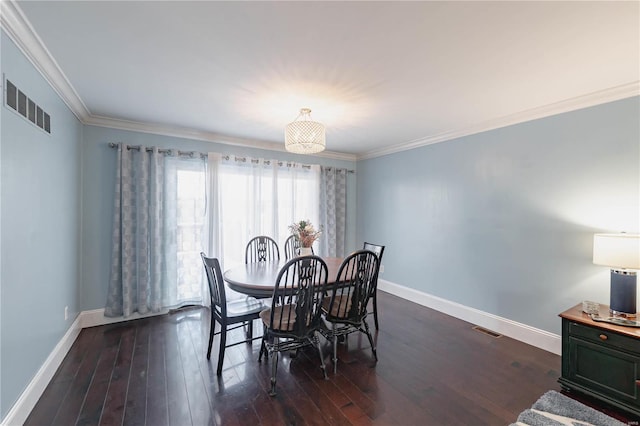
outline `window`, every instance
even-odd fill
[[[319,216],[319,167],[287,163],[281,163],[271,160],[238,161],[231,159],[222,163],[219,172],[219,193],[221,210],[223,267],[229,268],[244,262],[244,255],[247,242],[253,237],[259,235],[266,235],[275,239],[282,252],[285,240],[290,234],[288,226],[297,220],[308,219],[317,225]]]
[[[218,179],[218,196],[220,208],[220,245],[222,252],[220,256],[223,270],[244,263],[245,248],[249,239],[257,235],[268,235],[275,239],[282,251],[285,239],[290,235],[288,226],[296,220],[307,219],[318,225],[319,195],[319,168],[295,164],[282,164],[272,161],[239,162],[232,159],[220,164]],[[166,305],[171,306],[203,300],[207,297],[206,279],[202,272],[201,251],[206,251],[207,229],[206,204],[207,200],[206,175],[202,162],[192,159],[168,158],[165,207],[167,232],[169,236],[166,245],[168,282],[176,281],[176,289],[168,289]]]
[[[196,300],[201,297],[202,262],[200,257],[205,219],[205,198],[204,175],[203,170],[177,170],[177,209],[176,232],[177,248],[176,252],[177,258],[177,299],[183,301]]]

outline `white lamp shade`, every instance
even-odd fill
[[[593,264],[608,266],[612,268],[631,269],[640,269],[640,235],[628,234],[595,234],[593,246]]]
[[[324,150],[326,145],[325,130],[325,126],[321,123],[313,121],[310,116],[311,109],[303,108],[296,120],[288,124],[285,129],[285,147],[287,151],[300,154],[312,154],[320,152]]]

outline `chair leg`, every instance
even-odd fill
[[[335,323],[332,324],[333,340],[333,358],[334,370],[334,374],[337,374],[337,349],[338,337],[335,333]]]
[[[333,339],[333,357],[332,359],[333,363],[334,375],[337,374],[337,336],[334,336]]]
[[[210,360],[211,350],[215,332],[215,324],[216,322],[213,313],[211,313],[210,322],[210,329],[207,354],[207,360]]]
[[[373,306],[374,322],[376,330],[379,330],[378,316],[377,299],[377,291],[376,291],[373,296]]]
[[[272,372],[271,377],[271,389],[269,393],[272,397],[276,395],[276,380],[277,372],[278,356],[279,352],[276,350],[274,350],[272,356],[272,364],[271,368]]]
[[[325,380],[328,379],[328,378],[325,365],[319,338],[318,338],[317,334],[314,334],[313,338],[313,342],[317,348],[320,357],[321,365],[321,369],[322,369]]]
[[[268,359],[268,352],[266,346],[266,340],[268,331],[267,330],[266,326],[263,325],[263,333],[261,341],[261,346],[258,360],[260,363],[262,359],[262,355],[264,354],[266,359]]]
[[[370,332],[368,324],[365,319],[365,321],[362,321],[364,325],[365,330],[365,334],[366,334],[370,343],[375,360],[378,361],[376,349],[373,339],[373,338]]]
[[[247,326],[247,330],[246,335],[247,343],[251,344],[251,340],[253,336],[253,320],[249,320]]]
[[[226,346],[227,325],[224,321],[221,323],[220,344],[219,357],[218,361],[217,370],[217,375],[220,376],[221,374],[223,365]]]

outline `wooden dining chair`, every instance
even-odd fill
[[[263,338],[261,336],[253,337],[253,320],[258,319],[260,313],[265,307],[263,302],[252,297],[248,297],[227,302],[224,282],[218,259],[206,257],[201,251],[201,256],[206,274],[210,293],[210,323],[207,359],[210,359],[214,334],[220,334],[220,344],[218,356],[217,375],[221,375],[226,348],[243,343],[249,343],[254,340]],[[247,325],[245,340],[227,344],[227,332]],[[222,331],[215,333],[215,322],[220,324]]]
[[[377,277],[379,266],[378,258],[374,252],[367,250],[360,250],[351,254],[344,259],[339,269],[336,280],[339,284],[329,288],[329,295],[322,299],[322,310],[325,320],[329,323],[329,327],[324,327],[319,330],[333,345],[334,375],[337,371],[337,348],[338,338],[358,331],[364,333],[369,340],[374,358],[377,362],[377,352],[366,318],[368,313],[367,308],[369,300],[375,294]]]
[[[322,323],[321,317],[320,298],[326,287],[328,271],[326,263],[319,257],[315,256],[295,257],[286,263],[279,272],[275,284],[271,307],[259,313],[264,325],[263,341],[259,357],[260,362],[263,354],[272,356],[270,396],[276,396],[276,382],[278,359],[278,353],[286,351],[296,351],[301,348],[310,345],[315,346],[319,354],[324,378],[327,378],[322,352],[317,333]]]
[[[278,246],[275,240],[267,236],[258,236],[251,239],[248,243],[245,250],[245,264],[251,263],[271,261],[280,261],[280,254]]]
[[[364,250],[369,250],[375,253],[378,259],[380,265],[381,265],[383,253],[384,253],[385,246],[364,242],[363,247]],[[376,289],[374,293],[372,298],[373,304],[373,312],[374,322],[376,330],[380,329],[379,328],[378,318],[377,299],[377,278],[375,283]]]
[[[299,242],[294,235],[290,235],[285,242],[284,247],[284,251],[286,260],[294,258],[298,255],[298,250],[300,246]]]

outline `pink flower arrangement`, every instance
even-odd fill
[[[301,247],[305,247],[306,248],[311,247],[314,241],[318,239],[322,231],[320,230],[316,230],[309,220],[304,220],[291,224],[289,228],[291,232],[299,243]]]

